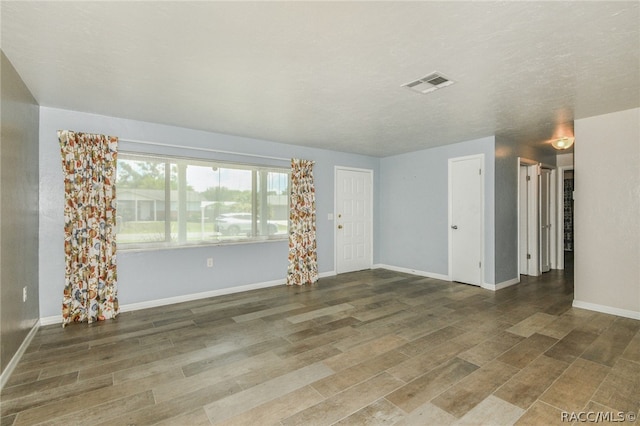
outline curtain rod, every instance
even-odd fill
[[[244,156],[267,159],[290,162],[292,158],[286,158],[245,153],[222,150],[207,148],[196,147],[172,144],[163,143],[146,141],[129,139],[119,138],[119,141],[127,142],[137,144],[159,146],[174,148],[202,151],[233,155]]]

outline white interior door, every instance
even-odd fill
[[[547,272],[551,269],[551,257],[550,253],[551,249],[550,242],[551,244],[551,202],[550,198],[551,190],[551,170],[547,169],[542,169],[540,175],[539,196],[540,194],[539,205],[540,210],[539,214],[540,224],[539,222],[540,241],[540,270],[542,273]]]
[[[482,285],[483,237],[483,178],[482,174],[484,159],[481,155],[451,159],[449,161],[449,236],[450,248],[449,269],[451,280],[476,285]]]
[[[369,170],[363,170],[336,168],[336,209],[335,214],[336,234],[336,273],[342,273],[372,268],[372,192],[373,172]]]
[[[529,251],[528,232],[528,195],[529,191],[528,168],[525,164],[518,167],[520,172],[519,177],[519,252],[520,274],[528,275],[528,255]]]

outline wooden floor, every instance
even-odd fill
[[[640,321],[572,308],[573,290],[571,274],[553,270],[540,278],[524,278],[521,284],[495,292],[474,287],[384,270],[371,270],[321,279],[317,285],[298,288],[281,286],[122,314],[117,319],[92,325],[42,326],[2,393],[2,426],[44,424],[68,425],[217,424],[256,425],[402,424],[406,425],[485,424],[563,424],[562,412],[640,413]]]

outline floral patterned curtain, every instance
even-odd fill
[[[58,137],[61,149],[65,189],[64,221],[65,238],[64,242],[65,256],[65,284],[62,308],[63,327],[69,323],[86,321],[90,323],[115,317],[119,312],[117,297],[116,252],[115,226],[116,220],[116,192],[115,187],[118,138],[106,136],[65,131],[58,131]]]
[[[289,262],[287,278],[287,285],[295,285],[312,284],[316,282],[318,278],[316,243],[316,220],[315,191],[313,177],[313,160],[291,159],[291,168],[290,211],[289,236],[289,253],[288,258]]]

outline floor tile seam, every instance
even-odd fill
[[[45,349],[39,349],[35,351],[32,352],[34,353],[38,353],[42,354],[43,359],[48,359],[46,353],[48,351],[54,351],[58,350],[62,352],[67,351],[65,350],[69,349],[73,350],[74,347],[80,347],[83,345],[87,345],[87,348],[83,349],[85,350],[89,349],[88,344],[88,342],[84,342],[71,345],[68,347],[63,345],[63,346],[53,348]],[[28,356],[22,358],[27,362],[33,362],[40,361],[40,359],[34,360],[30,360]]]
[[[413,379],[408,381],[408,382],[399,377],[395,376],[395,375],[389,372],[392,376],[407,383],[409,383],[426,374],[448,362],[449,362],[454,358],[458,358],[466,362],[472,363],[459,357],[460,353],[458,353],[452,358],[445,358],[442,362],[431,368],[427,371],[421,374]],[[423,355],[427,352],[423,352],[419,354],[412,356],[402,351],[398,348],[395,349],[402,354],[409,357],[408,359],[402,362],[403,363],[422,355]],[[448,342],[445,342],[440,345],[438,345],[430,349],[434,350]],[[395,366],[384,371],[388,371],[387,372],[391,369],[395,367]]]
[[[545,390],[545,391],[540,394],[537,400],[545,403],[565,413],[565,410],[550,403],[542,400],[541,398],[555,383],[559,381],[566,371],[570,369],[580,358],[576,357],[553,381]],[[608,371],[607,373],[600,382],[596,388],[591,394],[588,399],[588,401],[591,401],[599,388],[606,379],[611,372],[612,371]],[[581,359],[584,361],[594,362],[593,361]],[[611,370],[611,367],[605,366],[606,367]]]
[[[119,336],[112,336],[101,339],[94,340],[94,339],[84,341],[81,343],[74,344],[69,346],[65,346],[53,348],[49,350],[59,350],[66,349],[74,350],[76,346],[88,345],[85,351],[87,351],[99,349],[100,346],[107,346],[129,339],[140,339],[141,336],[134,335],[122,338]],[[28,362],[34,362],[38,360],[28,360],[24,360]],[[42,356],[46,359],[52,359],[50,358],[46,358],[46,354]],[[46,352],[47,348],[45,351],[37,351],[40,352]],[[64,358],[63,354],[59,355]]]
[[[442,330],[445,328],[450,327],[456,328],[460,331],[463,332],[459,335],[455,337],[457,337],[464,334],[472,332],[452,325],[448,324],[420,335],[410,340],[405,337],[401,336],[398,336],[408,341],[407,342],[406,344],[411,344],[416,341],[424,337],[425,337]],[[448,341],[445,341],[435,346],[434,347],[434,348],[442,344],[446,343]],[[423,353],[427,351],[424,351],[420,353]],[[433,348],[428,349],[430,350],[433,349]]]
[[[242,412],[223,421],[226,422],[232,420],[236,417],[241,416],[248,412],[253,410],[258,409],[272,403],[276,400],[284,397],[294,392],[298,392],[301,388],[307,387],[318,395],[322,400],[313,405],[314,406],[323,402],[329,399],[319,392],[316,388],[312,386],[312,382],[306,385],[293,391],[281,396],[265,402],[259,405],[248,410]],[[282,422],[290,417],[292,417],[312,406],[306,407],[292,413],[286,418],[280,420],[273,425],[283,425]],[[209,417],[206,410],[202,407],[201,407],[205,413],[210,424],[212,425],[216,424]]]
[[[443,345],[449,342],[447,341],[446,341],[429,348],[429,349],[426,350],[413,355],[406,352],[401,349],[401,347],[395,349],[403,355],[405,355],[409,357],[409,359],[411,359],[419,356],[423,356],[429,352],[434,351]],[[460,355],[458,353],[456,356]]]
[[[613,368],[614,367],[610,367],[610,369],[605,376],[598,385],[590,397],[589,401],[597,402],[593,400],[595,396],[598,392],[607,379],[612,374]],[[598,403],[599,404],[604,406],[606,404]],[[588,406],[588,404],[584,407]]]
[[[243,394],[247,395],[255,388],[259,386],[266,387],[285,376],[306,368],[309,368],[314,365],[319,364],[332,371],[332,369],[321,362],[312,363],[269,379],[249,387],[244,388],[233,379],[238,385],[240,389],[236,392],[225,395],[213,401],[210,401],[201,406],[205,412],[210,423],[215,424],[214,420],[209,417],[209,409],[206,408],[210,405],[228,398]],[[277,399],[294,392],[298,391],[302,388],[307,386],[311,387],[314,382],[309,382],[290,391],[276,396],[269,396],[269,398],[261,403],[246,408],[238,414],[242,414],[246,412],[257,408],[261,406],[272,402]],[[236,415],[221,420],[226,422],[234,417]],[[315,387],[314,390],[324,398],[324,396]],[[330,376],[330,374],[321,379],[315,380],[318,381]]]
[[[487,396],[495,394],[499,389],[503,386],[512,378],[522,370],[517,367],[511,365],[501,361],[495,359],[491,361],[496,361],[510,367],[512,367],[518,370],[518,371],[512,374],[506,381],[501,384],[488,395]],[[475,374],[481,374],[477,372],[480,372],[483,368],[483,366],[479,366],[475,364],[472,362],[464,360],[465,361],[477,366],[478,368],[467,375],[460,379],[461,380],[468,378]]]
[[[56,416],[43,421],[40,421],[34,424],[29,424],[29,426],[34,426],[46,424],[55,424],[55,420],[63,417],[68,416],[73,413],[78,413],[88,408],[83,406],[79,405],[74,407],[75,409],[72,411],[66,411]],[[123,395],[119,395],[108,400],[102,401],[98,404],[93,406],[94,409],[101,406],[110,404],[123,398],[133,396],[143,393],[151,391],[150,389],[145,389]],[[44,407],[57,404],[59,401],[52,401],[48,403],[43,405],[39,405],[32,408],[37,408]],[[18,413],[14,422],[20,418],[20,414],[27,412],[29,412],[29,409]],[[126,412],[128,413],[133,413],[144,408],[149,408],[148,407],[142,407],[137,410],[131,411]]]
[[[411,413],[398,406],[398,405],[394,403],[389,399],[386,397],[390,394],[388,394],[384,396],[379,399],[383,399],[392,405],[399,410],[403,415],[403,417],[408,417]],[[427,401],[422,404],[415,409],[414,410],[414,411],[418,409],[431,401]]]
[[[442,408],[435,404],[433,404],[433,401],[461,382],[463,380],[468,377],[476,371],[477,371],[482,367],[476,366],[479,368],[466,375],[461,377],[454,382],[450,383],[447,387],[427,401],[423,402],[419,407],[416,407],[416,409],[423,405],[427,403],[431,403],[435,406],[452,415],[458,420],[461,418],[443,408]],[[407,383],[409,384],[415,380],[417,380],[417,378]],[[457,358],[465,362],[469,362],[459,358]],[[411,414],[414,410],[407,414]],[[475,365],[477,364],[469,363]]]
[[[621,358],[634,363],[640,364],[640,357],[636,360],[628,358],[627,359],[624,355],[632,344],[634,339],[636,335],[640,336],[640,329],[629,341],[622,351],[619,358]],[[640,344],[639,346],[639,352],[640,350]]]
[[[582,410],[586,409],[586,408],[589,404],[591,401],[595,402],[593,399],[604,382],[608,376],[608,374],[606,375],[598,385],[596,388],[587,399],[587,401],[583,407],[582,406]],[[605,404],[601,404],[599,405],[603,405]]]
[[[576,359],[581,359],[584,361],[588,361],[597,364],[601,366],[606,367],[611,369],[615,364],[622,356],[622,354],[620,354],[612,360],[612,365],[605,364],[605,363],[598,360],[595,360],[583,357],[586,351],[590,346]]]
[[[11,395],[7,395],[8,391],[12,390],[12,388],[23,387],[25,388],[31,385],[37,384],[39,381],[34,381],[21,384],[6,388],[2,389],[2,393],[0,396],[3,401],[12,401],[30,397],[40,392],[55,389],[62,388],[70,386],[77,386],[79,382],[79,371],[77,370],[75,371],[67,372],[63,373],[58,376],[55,376],[44,379],[45,380],[56,379],[61,380],[62,377],[77,373],[74,381],[64,383],[49,387],[49,385],[45,385],[45,389],[36,389],[30,392],[20,396],[14,397]],[[42,381],[39,382],[42,384]]]
[[[65,363],[71,365],[74,369],[73,364],[80,362],[84,365],[86,363],[92,363],[92,370],[101,367],[101,366],[111,364],[115,362],[124,361],[134,358],[138,356],[142,356],[158,352],[158,350],[162,350],[167,348],[156,349],[150,348],[139,352],[131,354],[125,354],[126,357],[118,360],[115,360],[111,358],[107,359],[102,362],[98,362],[98,360],[85,359],[81,359],[79,357],[74,360],[70,360]],[[42,379],[42,375],[52,367],[48,367],[46,368],[42,368],[39,376],[38,381],[47,379],[59,376],[49,376]],[[70,373],[74,371],[78,371],[79,374],[83,369],[81,368],[77,370],[70,370],[66,373],[61,373],[58,375]],[[79,381],[89,380],[87,379],[83,379],[79,377]],[[173,342],[171,347],[174,347]]]
[[[285,336],[280,336],[292,345],[300,344],[304,344],[308,340],[321,337],[322,334],[318,335],[308,336],[307,338],[295,341],[291,341]],[[336,336],[334,340],[324,343],[320,346],[332,345],[335,349],[340,350],[341,354],[345,352],[343,351],[333,345],[337,342],[344,339],[345,337]],[[353,329],[355,328],[351,325],[343,327],[333,330],[327,333],[336,332],[340,330],[349,328]],[[295,334],[294,332],[289,334]],[[358,331],[357,329],[354,331]]]
[[[640,366],[640,358],[637,360],[624,357],[626,356],[621,355],[616,362],[621,359],[622,359],[625,361],[629,362],[633,364],[636,364]]]
[[[565,410],[547,402],[542,400],[538,398],[532,403],[518,419],[518,420],[526,415],[532,408],[534,406],[538,403],[542,404],[557,410],[561,412],[561,413],[565,412]]]
[[[342,372],[346,370],[351,368],[355,368],[373,360],[374,359],[384,356],[390,353],[395,351],[403,355],[408,356],[401,352],[397,346],[384,352],[377,354],[371,358],[369,358],[351,366],[337,372],[337,373]],[[395,376],[388,371],[395,366],[391,367],[384,369],[386,370],[381,370],[379,374],[384,372],[401,381],[405,383],[407,382],[401,379]],[[407,358],[410,359],[411,357]]]
[[[519,409],[523,410],[523,412],[521,416],[525,414],[529,408],[531,408],[538,400],[539,399],[534,400],[527,408],[523,408],[518,405],[508,401],[507,401],[495,394],[499,391],[498,390],[497,388],[496,390],[485,398],[485,399],[491,396],[498,399]]]
[[[595,362],[601,365],[612,368],[612,366],[608,366],[597,361],[589,360],[585,358],[582,357],[591,346],[597,339],[600,336],[598,336],[583,349],[579,354],[575,356],[576,359],[581,358],[579,359],[587,360],[593,362]],[[552,346],[553,347],[554,346],[562,340],[560,338],[557,343]],[[618,358],[622,357],[622,354],[624,350]],[[616,361],[617,363],[617,358]]]
[[[351,416],[355,414],[363,409],[368,407],[384,399],[385,400],[389,402],[395,407],[399,409],[404,412],[403,410],[402,410],[394,404],[387,400],[386,395],[379,398],[372,402],[371,402],[364,406],[356,409],[354,411],[331,423],[332,426],[337,424]]]
[[[170,363],[168,366],[163,366],[160,364],[168,362],[171,358],[175,358],[176,357],[171,357],[167,358],[164,358],[137,365],[131,366],[127,368],[118,370],[112,372],[114,375],[114,381],[115,379],[115,373],[123,373],[129,371],[133,371],[137,370],[141,368],[160,367],[162,371],[158,371],[154,374],[170,371],[173,369],[178,369],[184,378],[193,377],[185,375],[184,367],[190,365],[194,363],[198,363],[204,361],[209,358],[200,359],[197,361],[190,362],[184,365],[179,362]],[[133,379],[129,379],[122,381],[118,381],[117,384],[121,384],[130,381],[140,380],[141,378],[137,377]],[[189,355],[188,354],[179,354],[176,356],[185,355]],[[219,355],[221,356],[228,355],[228,353]],[[215,359],[219,358],[217,355]]]
[[[6,392],[7,391],[11,389],[12,387],[25,385],[30,383],[34,383],[40,381],[44,369],[40,369],[36,378],[36,380],[34,380],[27,382],[18,383],[13,385],[9,385],[10,382],[7,383],[0,393],[0,403],[2,399],[2,397]],[[24,374],[35,371],[35,369],[33,370],[27,371],[23,373],[17,373],[20,374]]]
[[[540,400],[540,397],[552,387],[559,379],[565,371],[569,369],[571,365],[575,362],[575,358],[572,362],[567,364],[567,365],[560,373],[556,375],[555,379],[543,390],[539,394],[535,401],[531,403],[531,404],[527,409],[534,405],[536,401]],[[522,368],[496,389],[492,394],[497,397],[496,393],[503,387],[514,377],[542,356],[547,356],[543,353],[535,358],[524,367]]]
[[[11,383],[11,379],[16,376],[12,375],[12,376],[9,381],[5,384],[5,386],[0,393],[0,404],[2,401],[2,394],[4,393],[5,389],[8,389],[15,386],[18,386],[30,383],[33,383],[38,381],[42,371],[38,371],[38,374],[34,380],[12,384]],[[13,379],[16,380],[18,379]]]
[[[367,381],[384,373],[388,374],[391,377],[401,382],[403,386],[409,383],[402,379],[396,376],[389,372],[390,368],[385,370],[379,371],[357,382],[352,384],[338,392],[326,397],[317,389],[311,384],[310,384],[314,389],[317,392],[327,399],[334,396],[346,391]],[[334,375],[339,374],[351,368],[361,364],[361,363],[344,369],[336,371],[331,368],[325,364],[323,359],[323,361],[319,361],[328,368],[334,371]]]
[[[586,411],[586,407],[588,407],[590,403],[598,404],[599,405],[605,408],[610,412],[616,413],[618,412],[622,412],[621,410],[612,408],[608,405],[601,402],[595,401],[594,399],[590,399],[587,403],[584,408]],[[637,407],[636,411],[632,411],[630,412],[635,412],[637,413],[640,408],[640,407]]]
[[[52,404],[64,399],[72,397],[77,395],[66,395],[62,396],[57,394],[52,396],[54,398],[42,401],[35,405],[12,414],[18,414],[25,411],[35,408]],[[38,392],[34,392],[20,397],[14,398],[8,400],[5,398],[0,401],[0,407],[2,408],[2,412],[7,409],[7,404],[14,404],[22,402],[26,399],[27,401],[35,395],[43,391]],[[77,388],[78,384],[77,381],[73,383],[68,383],[68,384],[48,389],[49,391],[53,392],[60,388],[65,388],[69,387],[73,388]]]

